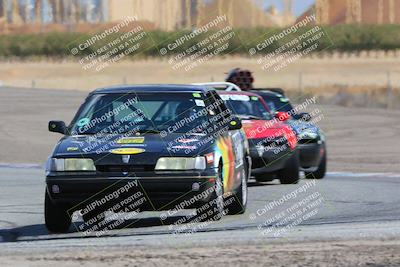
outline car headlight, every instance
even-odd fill
[[[304,131],[301,134],[300,132],[299,139],[316,139],[318,138],[318,134],[314,132],[310,131],[306,131],[308,130]]]
[[[194,158],[176,157],[165,157],[159,158],[156,165],[155,170],[202,170],[206,169],[206,161],[205,157],[199,156]]]
[[[94,163],[92,159],[74,158],[58,159],[60,158],[52,158],[51,161],[51,170],[54,171],[95,171],[96,169]]]
[[[262,145],[258,145],[257,144],[256,149],[258,153],[259,157],[262,157],[265,151],[266,151],[266,147],[265,147]]]

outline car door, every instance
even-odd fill
[[[241,129],[237,130],[229,130],[228,127],[232,119],[232,115],[230,111],[226,106],[223,101],[215,91],[210,91],[210,98],[212,98],[213,106],[215,106],[215,112],[217,117],[218,129],[219,130],[216,143],[217,145],[217,149],[221,155],[223,163],[224,188],[225,192],[233,192],[240,186],[241,180],[241,176],[246,167],[245,168],[246,143],[247,141],[243,132]]]

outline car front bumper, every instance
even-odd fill
[[[325,152],[325,147],[323,143],[313,142],[304,142],[306,143],[299,144],[299,151],[300,165],[302,170],[307,170],[312,171],[317,169]]]
[[[272,173],[280,170],[284,168],[288,159],[293,155],[294,151],[287,147],[283,149],[275,150],[265,150],[261,153],[254,147],[250,147],[250,154],[252,161],[252,174],[258,175],[256,174]]]
[[[105,202],[100,205],[102,209],[106,210],[120,203],[125,203],[125,200],[136,194],[141,195],[145,200],[139,207],[140,211],[156,211],[176,208],[177,205],[181,208],[195,208],[200,206],[210,198],[212,190],[215,184],[217,172],[215,168],[202,172],[191,172],[187,171],[179,172],[146,172],[123,176],[111,176],[99,175],[98,173],[90,174],[71,173],[67,175],[58,173],[50,173],[46,178],[47,190],[53,202],[66,208],[72,211],[82,209],[94,203]],[[130,187],[126,190],[121,189]]]

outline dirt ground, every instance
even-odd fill
[[[277,72],[269,71],[263,71],[255,59],[239,57],[216,58],[203,64],[190,71],[173,70],[167,60],[154,59],[118,62],[98,72],[83,70],[81,65],[77,62],[62,61],[54,62],[0,62],[0,80],[5,85],[21,87],[29,87],[59,89],[72,89],[88,91],[98,87],[127,83],[137,84],[146,83],[187,83],[217,81],[222,81],[229,70],[236,67],[247,68],[254,72],[256,87],[282,87],[288,89],[298,89],[300,84],[302,88],[313,87],[321,87],[329,85],[343,85],[386,86],[388,82],[388,71],[390,71],[390,81],[393,87],[400,87],[400,62],[398,58],[304,58]]]
[[[17,253],[0,255],[0,260],[3,266],[78,266],[133,266],[233,266],[363,266],[400,266],[400,260],[400,241],[363,240],[361,243],[356,241],[318,242],[283,244],[236,246],[227,246],[223,248],[206,247],[172,248],[153,249],[136,247],[132,248],[115,248],[99,249],[91,248],[71,249],[61,253],[56,251],[46,252],[39,251],[27,254],[21,252]]]

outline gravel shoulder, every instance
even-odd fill
[[[220,247],[211,246],[203,247],[151,249],[145,247],[125,248],[95,248],[73,249],[62,252],[18,253],[13,255],[0,255],[0,260],[4,266],[78,266],[122,266],[221,266],[400,266],[400,260],[400,240],[352,240],[350,241],[308,242],[295,243],[240,245],[235,245]]]

